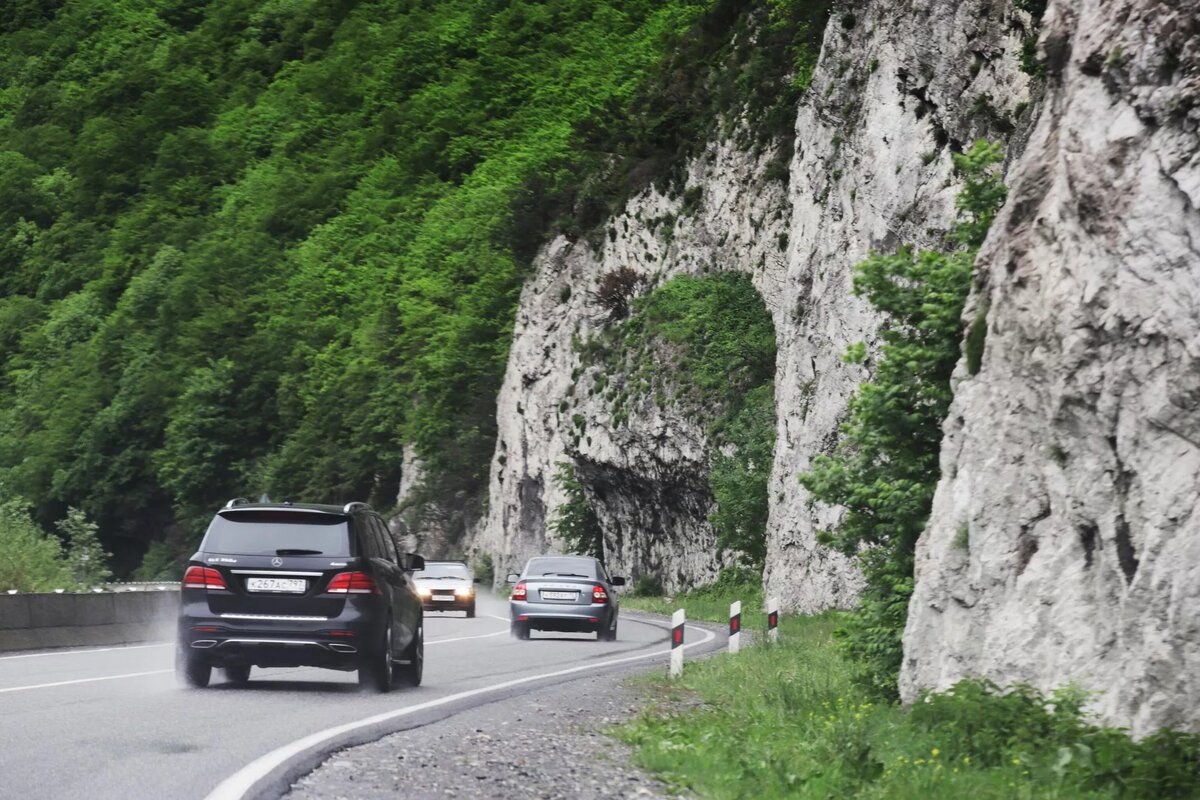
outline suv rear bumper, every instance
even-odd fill
[[[195,653],[203,653],[205,660],[215,666],[247,664],[264,667],[288,667],[309,666],[348,670],[357,669],[364,652],[376,647],[383,633],[378,622],[384,615],[370,609],[371,600],[355,598],[346,603],[341,614],[333,618],[259,614],[211,613],[205,600],[183,603],[178,623],[178,640],[180,647]]]

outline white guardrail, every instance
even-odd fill
[[[177,590],[180,586],[180,581],[152,581],[150,582],[112,582],[99,586],[93,587],[89,590],[74,590],[70,593],[91,593],[147,591],[162,591]],[[21,592],[16,589],[7,589],[5,594],[12,595],[23,594],[28,595],[51,594],[65,594],[68,590],[61,588],[57,588],[51,591],[41,592]]]
[[[0,651],[122,644],[149,641],[163,641],[171,638],[179,608],[178,582],[150,582],[137,584],[111,584],[88,591],[19,592],[6,591],[0,595]]]

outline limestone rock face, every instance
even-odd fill
[[[557,462],[572,460],[605,533],[608,564],[614,574],[658,577],[669,591],[711,580],[726,561],[715,554],[715,537],[707,519],[713,504],[707,481],[710,446],[705,429],[677,409],[648,403],[627,409],[628,421],[617,425],[612,410],[581,371],[580,346],[605,323],[593,295],[602,275],[628,266],[653,285],[677,275],[736,269],[751,274],[770,311],[777,316],[784,264],[779,242],[791,216],[784,182],[765,177],[777,154],[772,148],[755,155],[728,142],[714,143],[688,168],[686,186],[700,195],[685,211],[683,195],[673,198],[648,190],[632,200],[623,214],[607,222],[600,247],[559,237],[536,259],[533,276],[523,290],[507,371],[498,402],[499,439],[491,471],[488,511],[471,544],[474,551],[492,554],[499,579],[533,555],[562,549],[546,528],[565,498],[553,479]]]
[[[806,102],[799,110],[791,186],[792,217],[783,305],[788,313],[777,327],[780,347],[776,382],[779,425],[771,487],[766,588],[788,609],[809,612],[855,606],[861,578],[846,558],[817,544],[816,532],[836,526],[841,512],[817,503],[796,481],[817,454],[830,454],[839,442],[839,427],[854,389],[869,376],[869,366],[847,365],[840,360],[849,344],[862,341],[873,344],[879,320],[864,301],[852,296],[852,267],[872,250],[889,251],[900,245],[936,246],[954,217],[954,198],[959,188],[949,155],[981,137],[1004,141],[1028,98],[1028,79],[1018,68],[1021,37],[1029,17],[1005,5],[932,1],[909,4],[901,12],[892,1],[863,4],[850,28],[836,17],[826,32],[822,58]]]
[[[766,583],[787,609],[810,611],[855,604],[860,580],[848,560],[817,545],[815,533],[838,520],[837,511],[815,504],[795,479],[816,454],[833,450],[851,391],[869,375],[869,368],[840,361],[848,344],[873,341],[879,320],[851,291],[851,267],[872,249],[936,245],[952,221],[957,184],[950,155],[980,137],[1003,141],[1028,115],[1028,78],[1018,69],[1020,44],[1030,18],[1005,2],[922,0],[899,7],[893,0],[855,3],[853,13],[835,14],[827,29],[814,79],[798,111],[794,156],[785,181],[773,179],[778,152],[753,153],[728,140],[715,141],[687,168],[687,192],[699,192],[698,205],[648,191],[634,198],[621,215],[607,222],[600,246],[558,238],[540,254],[521,298],[506,376],[498,403],[499,439],[492,467],[487,512],[471,538],[470,549],[493,555],[500,576],[536,553],[556,549],[546,527],[565,498],[552,482],[556,463],[571,457],[607,535],[613,570],[625,575],[659,575],[669,591],[711,579],[727,560],[716,553],[707,476],[712,446],[704,429],[678,410],[649,406],[629,409],[629,420],[619,425],[578,374],[578,348],[601,324],[591,294],[604,273],[630,266],[656,283],[675,275],[734,269],[750,274],[775,322],[779,352],[776,376],[778,434],[770,491]]]
[[[982,675],[1002,683],[1022,681],[1046,688],[1072,682],[1099,693],[1093,707],[1102,718],[1144,734],[1163,726],[1200,729],[1200,266],[1200,18],[1195,3],[1124,0],[1102,3],[1067,0],[1050,4],[1042,35],[1049,84],[1040,119],[1010,181],[1010,196],[979,258],[980,286],[964,314],[987,316],[987,337],[980,371],[970,376],[962,365],[942,452],[942,476],[929,525],[917,548],[917,584],[905,635],[902,695],[911,702],[924,687],[944,687],[966,675]]]

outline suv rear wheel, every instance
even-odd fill
[[[191,688],[203,688],[208,686],[211,678],[212,666],[200,654],[194,653],[182,647],[177,647],[176,653],[175,666],[176,675],[182,683]]]
[[[394,670],[397,680],[408,686],[415,687],[420,685],[423,677],[424,645],[423,625],[418,627],[412,641],[404,653],[404,658],[408,663],[395,665]]]
[[[392,624],[389,618],[380,642],[370,651],[364,655],[364,659],[358,670],[358,681],[361,688],[380,693],[389,692],[392,687]]]

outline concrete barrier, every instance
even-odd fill
[[[179,600],[178,590],[138,590],[113,593],[52,593],[0,594],[0,652],[61,647],[117,645],[149,641],[167,641],[173,638]]]

